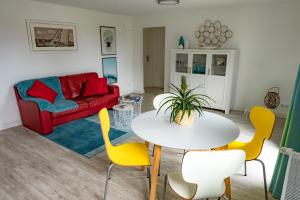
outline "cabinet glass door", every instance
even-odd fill
[[[206,74],[206,65],[207,55],[205,54],[193,54],[192,69],[192,73],[195,74]]]
[[[210,75],[223,76],[227,75],[226,74],[227,62],[227,57],[229,56],[225,55],[218,54],[213,54],[212,57],[212,62]]]
[[[176,72],[183,73],[188,73],[188,54],[186,53],[177,53],[176,56]]]

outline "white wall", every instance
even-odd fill
[[[92,71],[102,74],[99,25],[115,26],[117,28],[118,72],[119,83],[122,93],[127,93],[132,92],[134,88],[132,62],[132,46],[133,42],[132,23],[132,18],[127,16],[121,16],[104,13],[90,11],[76,8],[36,2],[29,0],[0,0],[0,83],[1,87],[0,92],[0,130],[12,126],[20,124],[19,114],[13,91],[13,85],[17,82],[26,79],[48,76],[69,74]],[[78,50],[74,51],[36,52],[31,52],[29,47],[25,19],[34,19],[69,22],[77,24]]]
[[[217,8],[206,8],[185,12],[158,14],[138,17],[134,19],[135,29],[135,41],[134,54],[136,59],[134,65],[136,68],[136,77],[141,77],[139,90],[143,90],[142,85],[143,64],[142,60],[142,28],[147,27],[166,26],[165,71],[165,87],[168,86],[170,78],[170,50],[177,47],[178,39],[180,35],[184,35],[188,39],[191,48],[197,48],[197,43],[193,32],[207,19],[218,20],[227,25],[233,31],[234,35],[223,48],[236,48],[240,50],[240,57],[238,77],[234,102],[234,108],[240,110],[258,104],[263,104],[263,99],[268,88],[275,86],[280,87],[281,104],[288,105],[291,99],[297,68],[300,61],[300,14],[299,12],[300,4],[297,0],[279,4],[267,4],[219,7]]]

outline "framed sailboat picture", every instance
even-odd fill
[[[28,35],[30,47],[32,51],[38,51],[61,50],[77,50],[77,41],[76,28],[75,24],[70,23],[58,22],[47,21],[35,20],[26,20]]]

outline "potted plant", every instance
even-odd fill
[[[196,94],[192,92],[198,87],[192,89],[188,89],[187,86],[186,81],[186,77],[182,75],[181,80],[181,88],[177,87],[173,84],[170,85],[171,93],[170,91],[170,96],[167,97],[162,100],[160,108],[158,110],[159,113],[162,108],[165,108],[165,111],[169,110],[171,111],[170,118],[170,123],[175,122],[181,125],[188,125],[193,123],[196,112],[200,117],[203,113],[203,106],[205,105],[210,106],[209,100],[210,101],[214,101],[213,99],[206,95],[202,94]]]

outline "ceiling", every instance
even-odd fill
[[[148,13],[167,12],[176,11],[194,8],[209,7],[218,6],[222,6],[239,4],[261,3],[287,1],[285,0],[181,0],[180,4],[171,6],[162,5],[158,5],[157,0],[34,0],[37,1],[52,3],[77,7],[87,9],[99,11],[103,11],[117,14],[132,15],[136,15]]]

